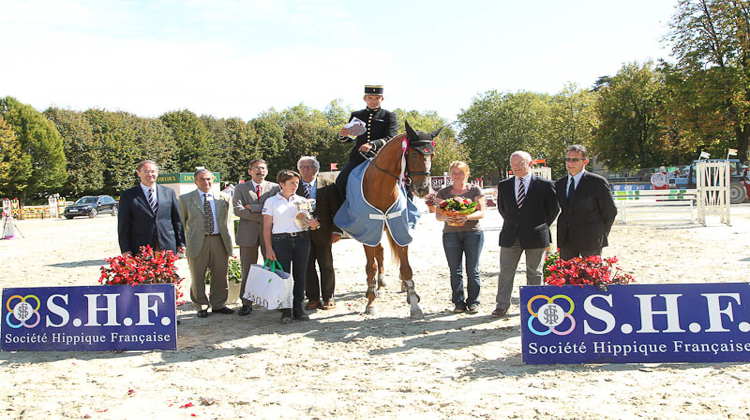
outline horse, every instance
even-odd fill
[[[406,121],[406,133],[401,133],[386,143],[371,161],[363,176],[362,189],[365,200],[384,214],[392,207],[404,190],[399,187],[402,183],[418,197],[423,197],[429,194],[431,161],[434,153],[434,138],[441,132],[443,128],[427,133],[412,129]],[[408,245],[402,246],[395,241],[388,227],[388,223],[383,223],[393,255],[398,262],[402,287],[407,293],[406,299],[410,306],[410,314],[412,318],[421,318],[423,314],[418,303],[420,299],[415,290],[415,284],[413,280],[413,272],[408,260]],[[375,300],[378,296],[378,290],[385,286],[383,275],[384,268],[383,259],[383,245],[379,243],[375,246],[364,246],[366,256],[367,290],[366,296],[368,300],[365,313],[371,314],[375,313]]]

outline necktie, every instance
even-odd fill
[[[206,235],[213,234],[214,230],[214,221],[212,209],[210,202],[208,198],[207,194],[203,194],[204,198],[204,231]]]
[[[157,213],[158,207],[158,203],[155,198],[153,192],[153,188],[149,188],[148,193],[148,201],[151,208],[155,215]]]
[[[303,186],[303,196],[308,199],[310,198],[310,184],[306,183],[304,183]]]
[[[259,185],[258,184],[256,192],[257,194],[258,200],[260,200],[261,194],[261,186]]]
[[[525,190],[523,180],[519,178],[519,185],[517,197],[517,204],[518,208],[522,208],[523,202],[525,198]]]
[[[574,178],[571,178],[570,184],[568,190],[568,201],[570,202],[574,201],[573,200],[575,189],[575,182]]]

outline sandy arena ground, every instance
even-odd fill
[[[389,265],[390,288],[381,299],[378,316],[363,316],[365,300],[364,251],[351,239],[333,246],[337,273],[337,309],[312,313],[310,321],[281,325],[277,311],[256,310],[248,317],[218,314],[199,320],[190,304],[178,308],[178,350],[141,352],[0,352],[0,417],[37,419],[54,418],[132,419],[137,418],[430,418],[750,418],[750,399],[746,398],[750,366],[742,363],[523,366],[522,362],[517,289],[508,318],[492,319],[499,260],[498,235],[502,220],[494,209],[484,221],[485,243],[481,258],[482,306],[479,315],[453,314],[445,259],[441,243],[441,226],[429,214],[423,217],[410,252],[425,319],[411,321],[404,294],[398,292],[396,267]],[[657,227],[615,224],[605,256],[618,255],[622,267],[630,271],[640,283],[747,282],[750,270],[750,203],[732,207],[732,227],[721,226],[716,217],[709,217],[709,228],[692,225]],[[105,215],[92,219],[25,221],[17,223],[25,239],[0,242],[1,287],[80,285],[96,285],[104,258],[117,255],[116,218]],[[186,260],[179,261],[180,274],[190,281]],[[515,279],[524,282],[522,262]],[[201,405],[202,398],[215,400],[214,405]]]

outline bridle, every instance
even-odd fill
[[[430,171],[409,171],[408,166],[408,159],[406,159],[406,153],[409,148],[416,149],[409,146],[408,138],[404,138],[402,141],[402,171],[400,175],[395,175],[380,167],[375,163],[374,158],[370,161],[372,166],[386,174],[398,180],[404,182],[406,186],[412,185],[413,181],[410,176],[416,176],[423,175],[430,178]]]

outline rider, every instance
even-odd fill
[[[380,105],[384,99],[382,85],[366,85],[363,98],[367,105],[365,109],[353,112],[350,117],[350,122],[356,117],[366,125],[366,132],[356,137],[356,142],[350,153],[348,162],[341,171],[336,180],[336,185],[343,201],[346,196],[346,187],[349,174],[354,168],[366,160],[362,153],[372,155],[398,133],[398,121],[395,113],[382,109]],[[348,128],[344,127],[339,131],[338,137],[341,141],[347,143],[353,140],[349,135],[353,132]]]

